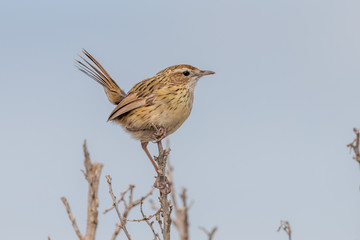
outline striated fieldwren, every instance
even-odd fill
[[[181,64],[169,67],[159,72],[153,77],[144,80],[134,85],[127,94],[120,88],[98,61],[83,49],[83,53],[93,64],[88,61],[84,57],[80,56],[84,63],[80,61],[76,60],[78,68],[87,75],[103,86],[109,101],[117,106],[113,109],[107,121],[113,121],[120,124],[135,138],[141,141],[141,146],[151,161],[156,171],[158,170],[157,166],[150,154],[147,147],[149,141],[153,141],[158,142],[178,129],[189,116],[192,108],[194,95],[194,89],[197,82],[202,76],[214,74],[214,71],[204,71],[190,65]]]

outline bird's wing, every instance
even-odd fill
[[[84,49],[82,51],[86,57],[92,61],[96,66],[95,66],[81,56],[80,57],[85,63],[82,62],[78,60],[75,60],[77,64],[78,69],[83,72],[90,77],[103,86],[106,94],[110,102],[114,104],[118,104],[124,99],[126,95],[124,91],[120,88],[107,72],[97,60],[90,54]]]
[[[145,106],[148,106],[152,104],[155,97],[151,94],[144,96],[144,94],[134,93],[133,94],[127,95],[118,105],[111,113],[107,121],[110,121],[134,109]]]

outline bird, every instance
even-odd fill
[[[163,139],[176,131],[190,115],[192,109],[194,97],[194,89],[199,79],[204,76],[215,74],[215,72],[207,70],[202,70],[187,64],[181,64],[168,67],[159,72],[155,76],[142,80],[136,84],[126,93],[118,85],[98,61],[88,52],[84,49],[82,49],[83,56],[79,55],[82,61],[75,60],[78,69],[97,82],[103,87],[109,101],[116,106],[110,114],[107,120],[120,124],[134,138],[141,141],[141,146],[157,172],[158,168],[147,148],[149,142],[159,142]]]

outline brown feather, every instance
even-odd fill
[[[119,103],[119,104],[111,113],[107,121],[110,121],[134,109],[141,107],[150,105],[154,97],[150,95],[145,97],[140,97],[140,99],[138,94],[131,94],[127,96]]]
[[[103,86],[106,94],[108,98],[111,103],[116,104],[120,103],[122,99],[124,99],[126,95],[124,91],[120,88],[107,72],[97,60],[93,57],[84,49],[83,48],[83,52],[96,66],[92,65],[91,63],[81,56],[79,57],[88,65],[86,65],[80,61],[76,60],[77,65],[78,69],[83,72],[90,77]]]

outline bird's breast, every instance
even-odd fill
[[[160,126],[166,127],[169,133],[170,134],[178,129],[191,113],[193,101],[193,92],[186,88],[179,88],[177,89],[171,89],[170,93],[160,94],[156,100],[155,98],[156,104],[158,106],[154,107],[157,108],[156,113],[152,121],[156,122]]]

